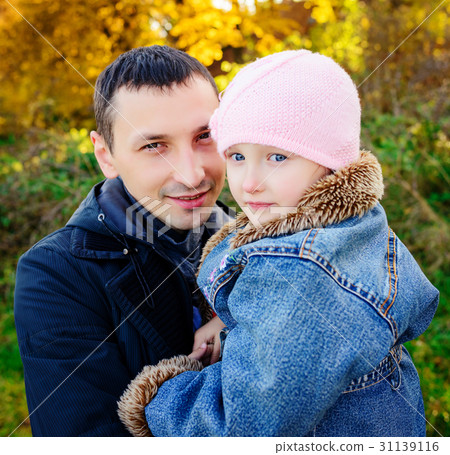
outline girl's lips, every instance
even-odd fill
[[[170,200],[179,206],[185,209],[193,209],[202,206],[205,201],[206,197],[207,197],[208,191],[197,195],[190,196],[186,196],[186,198],[193,197],[195,198],[193,199],[183,199],[183,197],[168,197]]]
[[[256,210],[269,207],[273,205],[273,203],[257,202],[248,202],[247,204],[252,210]]]

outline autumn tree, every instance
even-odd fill
[[[17,0],[13,3],[1,2],[0,34],[0,123],[4,132],[34,126],[43,128],[62,120],[80,126],[85,121],[92,122],[91,102],[94,82],[101,70],[122,52],[138,46],[156,44],[168,44],[186,51],[211,68],[214,75],[223,72],[220,61],[243,63],[253,58],[284,48],[286,38],[299,33],[301,25],[297,19],[291,18],[289,12],[298,2],[259,1],[254,3],[246,1],[182,0],[123,0],[117,1],[95,0],[91,1]]]

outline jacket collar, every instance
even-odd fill
[[[107,259],[124,257],[123,252],[128,249],[127,240],[149,245],[144,239],[140,241],[132,235],[126,235],[125,212],[133,202],[126,193],[120,179],[106,179],[94,186],[66,224],[66,226],[74,228],[72,239],[72,252],[75,256],[98,259],[103,258]],[[217,201],[210,218],[205,225],[205,229],[209,237],[222,228],[224,224],[234,219],[235,213],[223,203]]]
[[[273,237],[295,233],[307,229],[323,227],[338,223],[355,216],[362,216],[376,205],[383,195],[384,190],[382,173],[380,164],[374,155],[367,151],[362,151],[360,157],[357,161],[326,176],[311,186],[299,201],[296,212],[257,226],[251,223],[248,217],[242,212],[237,216],[236,221],[226,225],[209,240],[204,249],[200,266],[211,250],[227,237],[231,232],[238,231],[230,241],[231,250],[266,237]]]

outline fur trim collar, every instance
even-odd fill
[[[354,216],[362,216],[377,204],[383,195],[384,189],[381,167],[376,157],[367,151],[362,151],[359,159],[355,162],[324,177],[314,184],[303,196],[299,202],[296,213],[292,213],[275,220],[256,226],[250,222],[248,217],[242,212],[237,216],[236,220],[227,224],[223,228],[210,238],[204,248],[201,260],[200,267],[206,257],[211,251],[216,246],[232,232],[239,229],[238,233],[230,240],[230,247],[233,249],[266,237],[274,237],[282,235],[291,234],[307,229],[322,227],[341,222]]]

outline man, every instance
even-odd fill
[[[132,378],[147,364],[156,364],[160,359],[192,352],[194,331],[201,325],[201,295],[196,286],[195,273],[203,246],[209,237],[230,219],[225,206],[215,204],[223,185],[225,169],[209,133],[208,122],[219,101],[214,81],[204,66],[183,52],[164,46],[152,46],[132,50],[118,57],[97,79],[94,103],[98,130],[91,133],[96,158],[107,180],[95,186],[65,226],[34,245],[19,261],[15,294],[15,319],[24,370],[27,398],[33,434],[63,436],[110,436],[129,435],[117,417],[117,401]]]

